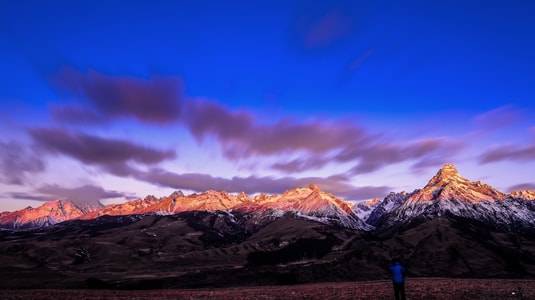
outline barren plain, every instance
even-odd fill
[[[324,283],[278,286],[265,286],[209,289],[211,288],[193,289],[149,290],[84,290],[74,289],[4,290],[0,290],[0,298],[6,300],[25,299],[60,299],[64,300],[73,299],[86,299],[90,300],[105,299],[127,300],[150,299],[224,299],[228,300],[249,299],[265,300],[270,299],[370,299],[394,299],[390,281],[386,280],[381,281]],[[487,300],[496,299],[535,299],[535,280],[507,279],[459,279],[437,278],[409,278],[406,284],[407,299],[483,299]]]

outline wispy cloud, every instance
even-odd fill
[[[307,177],[303,178],[285,177],[280,178],[251,176],[247,177],[233,177],[229,179],[220,177],[214,177],[207,174],[191,173],[183,174],[179,174],[160,169],[153,169],[147,172],[139,171],[130,174],[137,179],[161,186],[177,189],[185,189],[197,191],[204,191],[209,189],[222,190],[229,192],[244,192],[250,194],[263,192],[268,193],[280,193],[292,188],[306,186],[312,183],[329,192],[345,197],[349,200],[360,200],[383,195],[391,189],[385,186],[375,187],[356,187],[347,182],[345,177],[338,176],[322,177]]]
[[[514,144],[507,144],[509,145],[504,145],[492,147],[484,153],[479,157],[479,162],[483,164],[488,163],[502,161],[535,161],[535,144],[531,144],[526,146],[521,146]]]
[[[53,85],[59,89],[88,100],[94,110],[103,116],[109,118],[130,117],[146,123],[163,124],[177,122],[180,116],[183,92],[183,83],[178,77],[154,77],[150,79],[145,79],[123,76],[108,76],[91,70],[87,74],[65,67],[52,81]],[[83,112],[76,108],[56,109],[52,114],[61,120],[76,120],[75,116],[83,116],[82,121],[94,120],[96,116],[92,115],[92,111]]]
[[[330,123],[317,121],[302,123],[288,119],[284,119],[272,124],[259,124],[251,113],[243,111],[235,112],[213,101],[197,100],[189,101],[185,109],[185,122],[192,133],[198,140],[208,136],[213,136],[219,141],[229,157],[239,157],[255,155],[269,155],[302,151],[312,153],[321,153],[336,149],[349,143],[347,141],[360,141],[368,136],[364,129],[349,123],[340,122]]]
[[[358,25],[361,25],[363,7],[353,1],[338,1],[325,2],[305,1],[299,6],[295,25],[296,25],[297,40],[303,44],[299,45],[305,49],[322,49],[330,46],[340,41],[347,39],[356,32]]]
[[[139,164],[150,165],[156,164],[169,159],[174,159],[176,155],[174,151],[168,150],[159,150],[148,147],[137,145],[129,141],[95,136],[82,133],[73,133],[63,129],[45,128],[31,128],[28,132],[38,146],[45,151],[55,154],[61,154],[75,159],[83,163],[93,165],[104,165],[125,164],[129,162],[134,162]]]
[[[66,120],[77,118],[90,122],[98,120],[98,113],[115,117],[130,115],[143,122],[159,120],[176,120],[188,129],[198,141],[213,137],[220,146],[226,159],[237,160],[265,156],[275,156],[300,154],[300,158],[289,161],[280,161],[272,165],[273,169],[290,173],[295,173],[322,167],[330,162],[354,164],[350,174],[362,174],[376,171],[390,164],[413,160],[415,168],[424,168],[433,164],[438,158],[450,157],[456,154],[462,147],[462,143],[443,138],[433,138],[416,141],[385,141],[382,133],[372,133],[366,128],[349,121],[300,121],[288,118],[277,120],[271,123],[263,123],[251,112],[243,110],[233,110],[216,102],[201,98],[177,96],[178,88],[182,89],[182,85],[176,83],[168,85],[157,81],[149,82],[140,79],[105,76],[92,71],[87,75],[67,69],[71,76],[63,76],[63,83],[72,92],[78,91],[89,99],[94,106],[87,110],[71,107],[57,108],[51,112],[59,119]],[[109,141],[105,142],[98,138],[81,135],[74,136],[61,131],[58,135],[70,141],[63,145],[53,132],[45,132],[34,129],[32,133],[34,139],[41,137],[40,144],[77,158],[85,162],[96,163],[96,159],[109,159],[107,167],[113,174],[126,174],[130,171],[121,161],[111,147],[104,149],[109,155],[91,158],[92,148],[84,152],[85,146],[75,146],[93,138],[101,142],[98,146],[103,148],[118,141]],[[124,144],[135,153],[141,151],[132,145]],[[130,157],[126,160],[142,160],[146,153],[139,158]],[[154,102],[154,110],[144,108]],[[132,90],[137,91],[135,96],[131,95]],[[487,117],[480,117],[483,123]],[[156,114],[160,117],[152,119]],[[166,158],[171,158],[167,153]]]
[[[86,205],[96,206],[101,204],[100,201],[105,199],[118,198],[128,198],[128,195],[115,191],[108,191],[99,186],[90,185],[86,185],[74,188],[67,188],[56,185],[46,185],[36,189],[32,193],[24,192],[10,192],[5,194],[6,198],[18,200],[30,200],[46,202],[46,201],[61,200],[67,200],[75,204],[83,206]]]
[[[304,36],[304,44],[305,48],[315,48],[327,46],[350,34],[353,28],[354,21],[350,16],[346,14],[339,8],[333,8],[317,21],[310,22],[310,24],[306,24],[307,29]]]
[[[91,185],[86,185],[74,188],[67,188],[61,187],[57,185],[47,185],[37,189],[36,191],[43,194],[48,195],[54,199],[63,200],[68,200],[76,204],[83,205],[96,205],[100,204],[100,200],[115,198],[123,198],[127,196],[123,193],[115,191],[107,191],[102,188],[103,187]]]
[[[396,141],[384,133],[376,133],[347,119],[334,121],[319,120],[305,121],[287,118],[262,123],[257,115],[245,110],[234,110],[219,103],[203,98],[182,96],[182,83],[174,77],[167,81],[158,79],[146,80],[127,77],[112,77],[93,72],[86,74],[67,69],[67,75],[60,76],[65,89],[89,99],[90,107],[58,107],[51,111],[57,120],[83,119],[88,123],[97,122],[100,117],[132,117],[143,123],[160,123],[173,122],[186,128],[197,141],[208,139],[216,141],[227,160],[274,158],[279,160],[269,167],[287,174],[294,174],[314,169],[319,169],[330,163],[349,164],[347,176],[370,173],[396,163],[411,162],[415,171],[442,164],[444,159],[450,161],[464,146],[464,142],[443,137]],[[333,192],[362,199],[378,196],[387,192],[389,187],[354,187],[346,178],[332,177],[282,177],[278,178],[257,176],[223,178],[201,173],[179,174],[155,167],[158,163],[176,158],[175,151],[157,149],[138,145],[133,142],[71,132],[64,129],[32,128],[28,132],[37,145],[48,152],[68,156],[86,164],[99,166],[103,170],[116,176],[129,177],[156,185],[199,191],[217,189],[233,192],[281,192],[289,188],[315,183]],[[132,163],[149,166],[149,171],[140,170]]]
[[[59,107],[52,107],[50,113],[53,119],[60,122],[70,124],[102,124],[107,122],[107,119],[102,115],[86,107],[61,106]]]
[[[506,105],[483,113],[478,115],[474,118],[474,122],[476,129],[483,133],[487,133],[493,131],[509,126],[517,122],[521,119],[523,115],[521,110],[517,109],[511,105]]]
[[[41,172],[45,170],[45,162],[39,157],[37,153],[30,151],[30,148],[19,143],[19,142],[12,141],[10,142],[0,142],[0,178],[9,184],[21,185],[25,183],[27,175],[29,174]]]
[[[374,198],[381,198],[385,197],[388,193],[393,191],[392,187],[384,186],[364,186],[360,187],[356,187],[352,189],[346,191],[338,192],[336,195],[344,198],[348,200],[366,200]]]
[[[516,185],[515,185],[508,188],[508,192],[519,191],[530,190],[535,191],[535,183],[524,183]]]
[[[350,78],[355,72],[361,68],[364,63],[370,59],[375,51],[375,49],[374,48],[370,48],[364,52],[359,54],[353,58],[345,65],[340,74],[338,81],[342,82]]]
[[[4,198],[19,200],[28,200],[41,201],[45,202],[46,201],[50,201],[54,200],[54,197],[45,195],[37,195],[32,193],[20,192],[9,192],[5,194]]]
[[[272,169],[277,170],[288,173],[296,173],[312,169],[319,169],[328,163],[329,159],[321,157],[315,158],[299,158],[292,160],[288,162],[277,162],[271,166]]]
[[[463,142],[443,137],[429,138],[412,141],[385,141],[383,134],[371,133],[366,128],[347,121],[339,121],[335,122],[319,121],[300,122],[288,119],[284,119],[271,124],[260,124],[253,115],[245,111],[236,112],[214,102],[196,99],[185,104],[185,124],[198,140],[213,136],[219,142],[226,157],[230,159],[300,153],[301,157],[275,163],[271,167],[276,170],[293,173],[320,168],[329,163],[352,163],[356,166],[351,170],[351,174],[362,174],[376,171],[390,164],[414,160],[415,169],[441,165],[445,157],[449,160],[465,147]]]
[[[350,172],[353,174],[363,174],[373,172],[391,164],[407,161],[416,161],[413,166],[416,168],[426,167],[433,164],[429,163],[439,156],[442,160],[451,158],[459,152],[464,146],[461,142],[445,138],[430,138],[414,141],[391,143],[385,142],[362,146],[357,145],[342,152],[336,159],[340,161],[348,161],[359,160],[357,164]]]

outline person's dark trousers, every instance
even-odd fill
[[[394,285],[394,289],[395,299],[398,300],[406,300],[404,285],[404,283],[403,282],[399,283],[394,282],[393,285]]]

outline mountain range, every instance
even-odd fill
[[[152,196],[127,202],[122,204],[115,204],[99,208],[78,206],[66,200],[60,200],[48,202],[37,208],[30,207],[14,212],[4,212],[0,214],[0,228],[19,229],[50,226],[65,221],[75,219],[88,220],[97,218],[104,215],[113,216],[141,214],[148,214],[169,215],[187,211],[214,211],[223,210],[252,211],[272,216],[280,215],[286,212],[291,212],[302,218],[306,218],[333,225],[337,225],[357,229],[367,229],[372,228],[360,219],[352,209],[353,204],[321,190],[318,186],[311,184],[305,188],[298,188],[274,195],[260,194],[251,198],[246,193],[232,194],[210,190],[203,193],[185,196],[181,191],[177,191],[168,196],[158,199]]]
[[[522,191],[505,194],[484,183],[471,181],[461,176],[453,165],[445,164],[423,188],[412,192],[391,193],[384,198],[353,204],[324,191],[314,184],[275,195],[262,194],[254,196],[212,191],[187,196],[179,191],[159,199],[152,196],[123,203],[100,207],[79,207],[67,201],[52,201],[39,207],[0,213],[0,287],[152,288],[304,283],[322,281],[378,279],[387,277],[388,262],[394,257],[402,258],[412,276],[481,277],[510,277],[535,278],[535,191]]]

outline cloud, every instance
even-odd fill
[[[107,166],[105,165],[115,166],[132,162],[147,165],[151,165],[159,163],[165,160],[173,159],[176,155],[174,151],[168,150],[159,150],[143,146],[140,146],[128,141],[115,139],[108,139],[96,136],[80,133],[72,133],[62,129],[38,128],[33,128],[28,131],[30,135],[40,148],[51,153],[66,155],[87,164]]]
[[[44,201],[42,202],[50,201],[54,200],[54,198],[50,196],[41,195],[37,195],[28,193],[20,192],[8,192],[10,193],[6,193],[7,197],[11,199],[20,200],[25,200]]]
[[[91,185],[85,185],[80,187],[74,188],[67,188],[61,187],[57,185],[47,185],[37,189],[36,191],[43,194],[48,195],[54,199],[61,200],[67,200],[79,205],[100,205],[100,200],[106,199],[117,198],[124,198],[126,194],[115,191],[107,191],[100,187],[95,186]]]
[[[300,172],[312,169],[319,169],[328,163],[329,161],[327,158],[320,157],[313,159],[304,159],[300,158],[292,160],[292,161],[284,163],[279,163],[281,162],[276,163],[271,166],[272,169],[281,171],[289,173],[293,173]]]
[[[530,161],[535,160],[535,143],[527,146],[521,146],[510,144],[500,146],[492,147],[484,153],[479,157],[479,162],[483,164],[494,162],[503,161]]]
[[[93,124],[101,124],[106,122],[106,118],[103,116],[87,108],[81,107],[53,107],[51,110],[51,115],[54,120],[65,123]]]
[[[87,99],[97,112],[108,118],[131,117],[145,123],[162,124],[177,122],[180,116],[183,92],[183,83],[178,77],[154,77],[149,80],[131,77],[108,76],[90,70],[87,74],[65,67],[57,76],[52,79],[52,84],[58,89]],[[75,120],[75,115],[83,115],[82,121],[93,120],[92,112],[85,112],[75,109],[66,109],[53,112],[59,120]]]
[[[360,160],[356,166],[350,170],[350,174],[363,174],[373,172],[391,164],[412,160],[416,160],[416,163],[412,166],[416,169],[431,166],[431,162],[435,162],[449,160],[461,150],[464,146],[461,142],[445,138],[430,138],[404,143],[379,143],[363,147],[356,146],[348,149],[335,158],[340,161]]]
[[[530,190],[535,191],[535,183],[524,183],[520,184],[509,187],[508,192],[519,191]]]
[[[224,191],[232,193],[244,192],[248,194],[263,193],[270,193],[268,194],[280,193],[296,187],[305,187],[312,183],[317,185],[324,190],[332,193],[336,195],[343,195],[349,197],[354,197],[348,200],[360,200],[369,198],[370,193],[378,191],[381,195],[388,187],[378,187],[374,189],[370,187],[364,188],[355,187],[348,183],[346,177],[342,176],[318,177],[307,177],[303,178],[285,177],[280,178],[251,176],[245,177],[234,177],[230,178],[214,177],[207,174],[191,173],[179,174],[162,169],[156,168],[146,172],[138,170],[129,174],[136,179],[160,186],[176,189],[182,189],[191,190],[199,192],[210,190]]]
[[[368,61],[375,51],[375,48],[371,48],[366,51],[362,53],[361,53],[349,61],[346,66],[344,66],[339,77],[339,82],[342,82],[350,78],[356,71],[360,69],[363,64],[367,61]]]
[[[8,143],[0,142],[0,178],[9,184],[22,185],[26,180],[27,175],[44,171],[45,167],[45,163],[38,157],[36,153],[29,151],[29,147],[25,146],[13,141]]]
[[[514,107],[513,105],[506,105],[486,112],[478,115],[474,119],[474,123],[477,129],[482,133],[486,133],[510,126],[519,121],[522,117],[522,112]]]
[[[233,158],[255,155],[269,155],[302,151],[312,153],[323,153],[347,145],[349,141],[359,141],[366,137],[367,133],[364,129],[358,127],[353,124],[341,122],[331,123],[315,121],[317,122],[299,123],[289,119],[281,120],[272,125],[258,124],[252,114],[243,111],[239,112],[234,112],[214,102],[195,99],[187,103],[185,107],[185,122],[194,136],[200,140],[207,136],[212,136],[219,140],[225,151],[226,157]]]
[[[219,142],[226,157],[230,159],[237,159],[250,157],[300,153],[301,157],[288,161],[280,161],[273,164],[270,168],[281,171],[291,173],[320,168],[331,162],[356,164],[350,174],[362,174],[376,171],[388,165],[416,159],[414,168],[419,169],[444,163],[444,159],[451,160],[464,146],[462,142],[443,137],[430,138],[413,141],[390,142],[384,140],[384,134],[372,134],[364,128],[347,121],[330,122],[312,121],[300,123],[294,120],[284,119],[272,124],[259,124],[253,115],[244,111],[235,112],[217,103],[193,98],[185,104],[185,124],[198,141],[212,136]]]
[[[203,138],[207,135],[212,135],[219,139],[222,143],[228,143],[242,139],[250,135],[254,125],[254,117],[250,114],[246,112],[232,112],[225,107],[214,102],[199,100],[201,99],[192,99],[186,103],[186,112],[184,115],[184,121],[193,135],[199,140]]]
[[[303,49],[320,49],[325,48],[345,39],[355,32],[356,26],[359,20],[359,16],[357,14],[361,12],[361,8],[355,6],[354,1],[343,1],[317,2],[305,1],[301,7],[296,20],[296,28],[299,40],[302,44]]]
[[[353,20],[342,12],[340,9],[336,8],[327,13],[327,14],[309,27],[304,39],[304,46],[307,48],[314,48],[327,46],[336,41],[348,35],[352,31]]]
[[[337,196],[343,197],[347,200],[366,200],[376,198],[384,198],[388,193],[392,191],[392,188],[387,186],[365,186],[361,187],[356,187],[352,189],[338,193]]]
[[[6,195],[11,199],[22,200],[32,200],[46,202],[56,200],[67,200],[75,204],[82,206],[88,205],[93,206],[97,206],[101,205],[100,200],[115,198],[128,198],[128,195],[115,191],[107,191],[100,187],[92,185],[86,185],[74,188],[66,188],[55,185],[45,185],[35,190],[34,193],[16,192],[7,193]]]

